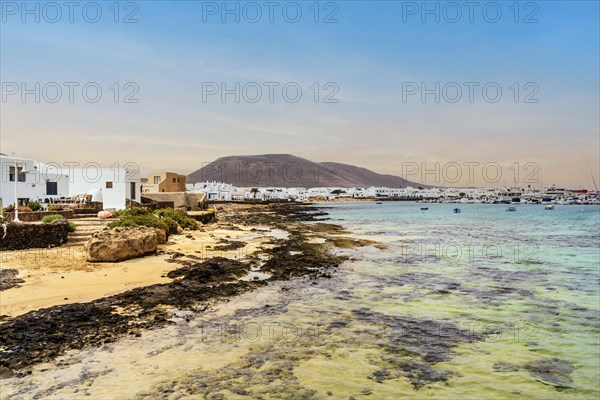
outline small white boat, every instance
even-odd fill
[[[546,205],[545,205],[544,209],[547,210],[552,210],[556,207],[552,204],[548,204]]]
[[[506,208],[507,213],[508,212],[512,212],[517,211],[517,208],[513,206]]]

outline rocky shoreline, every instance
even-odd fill
[[[271,239],[268,245],[237,260],[218,256],[204,259],[193,254],[170,252],[167,261],[181,266],[167,274],[170,282],[145,286],[86,302],[60,305],[40,309],[10,318],[0,324],[0,376],[4,377],[29,375],[34,365],[52,360],[68,351],[94,347],[113,342],[128,335],[139,336],[146,329],[153,329],[172,323],[169,309],[186,310],[199,315],[212,304],[277,281],[306,277],[311,279],[330,278],[333,269],[346,259],[334,253],[337,243],[346,246],[360,246],[369,244],[349,238],[339,238],[345,232],[337,225],[319,223],[311,224],[303,223],[325,217],[326,213],[312,207],[300,207],[296,205],[280,204],[268,206],[253,206],[240,213],[236,212],[222,213],[219,225],[237,229],[241,226],[266,226],[287,231],[288,237]],[[243,279],[253,272],[260,271],[266,278]],[[239,248],[240,243],[232,240],[231,248]],[[227,247],[228,243],[221,239],[220,245]],[[317,237],[322,240],[318,243],[312,240]]]

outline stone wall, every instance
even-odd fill
[[[188,212],[188,216],[199,222],[203,224],[206,224],[218,221],[214,212],[210,212],[206,211],[208,212]]]
[[[146,199],[157,202],[172,202],[175,208],[185,207],[187,209],[198,206],[198,201],[195,196],[189,193],[183,192],[164,192],[160,193],[142,193],[142,202]]]
[[[67,223],[64,221],[48,224],[33,224],[23,223],[19,224],[11,223],[5,225],[6,231],[0,225],[0,250],[18,250],[34,248],[45,248],[59,246],[67,242]]]
[[[48,211],[26,212],[18,212],[20,222],[34,222],[41,221],[42,218],[47,215],[59,214],[68,219],[73,217],[75,211],[71,210],[64,210],[60,211]],[[13,221],[15,212],[6,212],[5,215],[8,221]]]
[[[143,197],[142,198],[142,202],[141,207],[148,209],[148,210],[152,211],[165,208],[174,208],[174,202],[172,201],[154,201],[150,199]]]

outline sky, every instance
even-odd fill
[[[592,176],[600,185],[600,10],[598,1],[413,2],[409,1],[226,1],[121,1],[75,2],[71,9],[62,2],[17,2],[1,0],[0,5],[0,79],[2,83],[0,151],[59,164],[96,162],[104,166],[135,162],[143,173],[165,170],[187,174],[222,156],[250,154],[289,153],[318,162],[332,161],[356,165],[432,185],[541,186],[594,187]]]

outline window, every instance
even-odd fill
[[[160,176],[155,176],[154,179],[154,184],[160,184]]]
[[[113,187],[113,182],[109,181],[107,181],[106,184],[106,188],[108,189],[112,189]]]
[[[180,179],[178,177],[177,179],[177,183],[180,183]]]
[[[57,186],[57,182],[46,182],[46,195],[57,195],[58,193]]]
[[[176,178],[172,178],[174,184],[175,183],[177,182]]]
[[[26,173],[22,171],[23,167],[18,167],[18,182],[26,182]],[[9,167],[9,179],[10,183],[15,181],[15,168],[16,167],[13,166]]]

